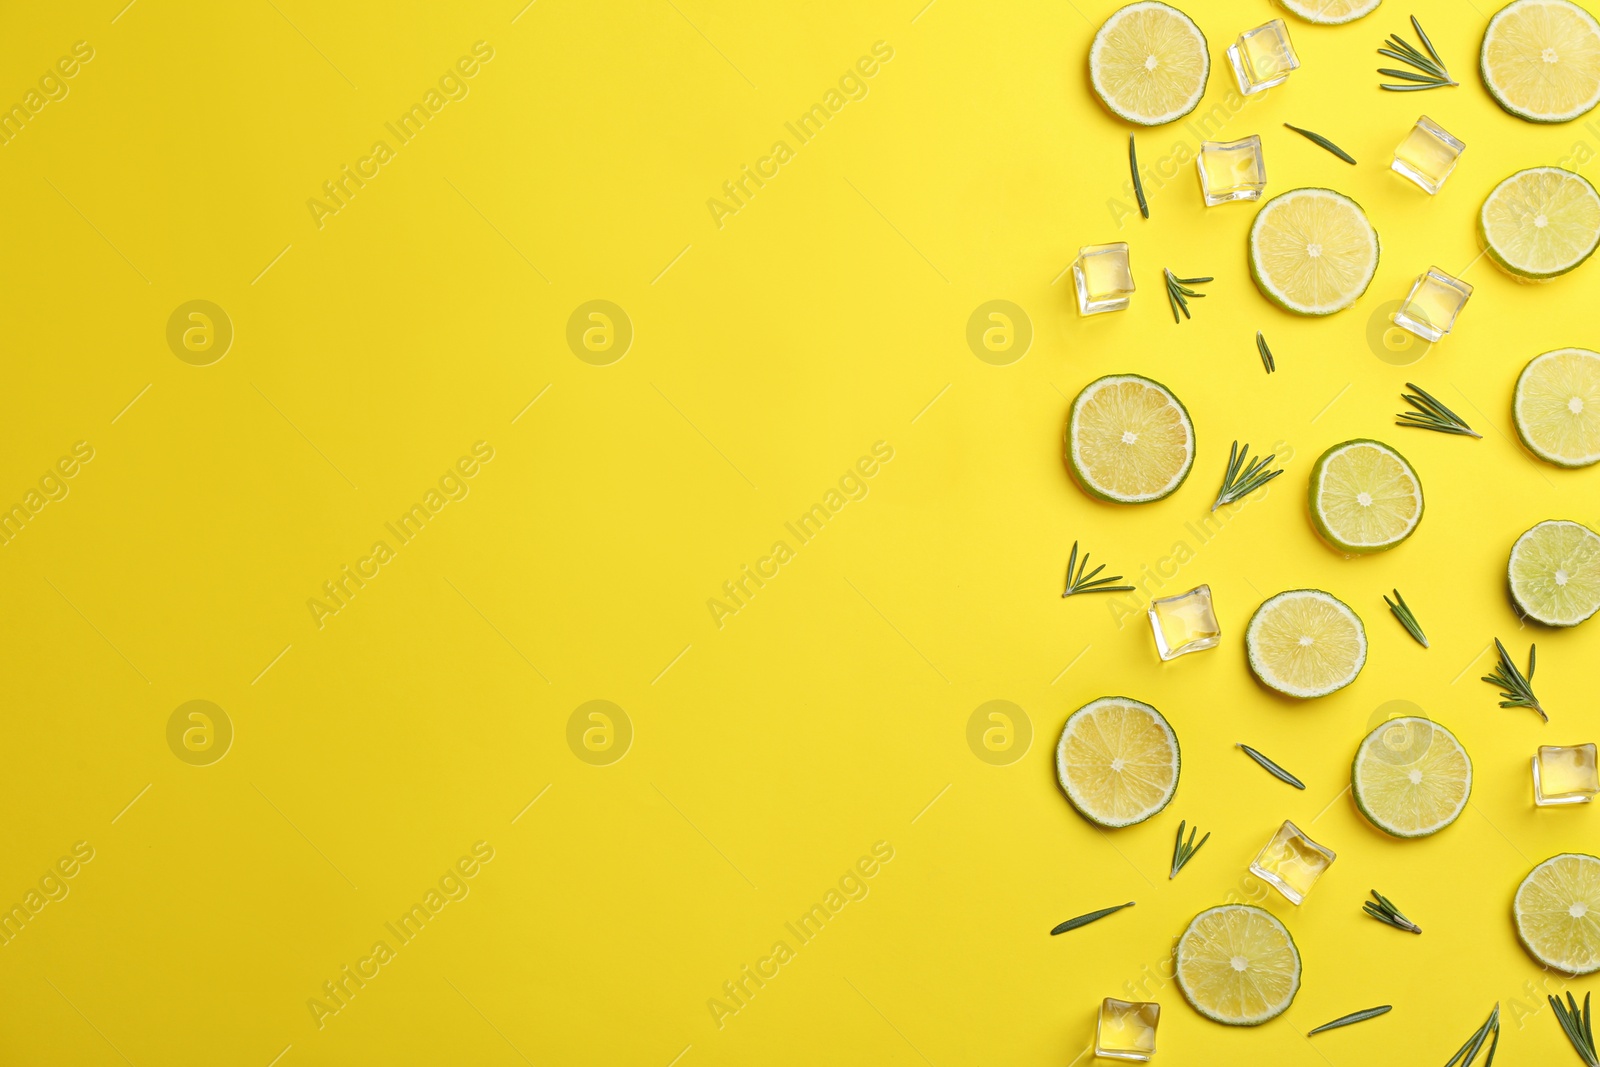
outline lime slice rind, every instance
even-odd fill
[[[1347,554],[1363,554],[1389,550],[1408,538],[1418,526],[1426,508],[1421,483],[1409,462],[1392,447],[1372,439],[1355,439],[1330,446],[1314,465],[1308,486],[1308,506],[1318,534],[1331,546]]]
[[[1600,535],[1582,524],[1568,520],[1548,520],[1539,523],[1522,534],[1512,546],[1507,569],[1509,591],[1518,610],[1533,621],[1554,627],[1575,627],[1600,611]]]
[[[1576,977],[1600,971],[1600,858],[1582,853],[1561,853],[1539,864],[1520,882],[1513,901],[1513,917],[1519,939],[1533,958],[1545,966]]]
[[[1206,39],[1192,19],[1177,9],[1155,0],[1142,0],[1115,11],[1098,30],[1090,47],[1089,60],[1091,87],[1104,106],[1116,116],[1137,125],[1154,126],[1172,122],[1192,112],[1203,95],[1209,77],[1210,61]]]
[[[1181,767],[1181,757],[1176,735],[1160,712],[1148,704],[1125,697],[1101,697],[1083,706],[1067,718],[1056,751],[1057,777],[1071,805],[1090,822],[1106,828],[1120,828],[1143,822],[1165,808],[1175,794]]]
[[[1246,630],[1247,659],[1253,674],[1262,684],[1279,693],[1299,699],[1311,699],[1329,695],[1351,684],[1366,664],[1367,640],[1361,619],[1343,602],[1320,589],[1288,590],[1264,601],[1252,616]]]
[[[1485,199],[1478,216],[1479,237],[1488,255],[1501,270],[1523,281],[1547,281],[1566,274],[1585,262],[1600,244],[1600,195],[1583,176],[1557,167],[1535,167],[1516,172],[1498,184]]]
[[[1194,917],[1178,940],[1174,960],[1176,980],[1186,1000],[1199,1014],[1213,1021],[1232,1026],[1257,1026],[1282,1014],[1292,1003],[1301,984],[1301,959],[1291,934],[1282,922],[1265,909],[1251,905],[1231,904],[1206,909]]]
[[[1397,838],[1419,838],[1439,832],[1458,818],[1469,800],[1472,783],[1472,762],[1456,737],[1442,725],[1420,717],[1402,717],[1383,723],[1362,740],[1351,766],[1352,795],[1358,809],[1375,827]]]
[[[1559,123],[1574,120],[1600,104],[1600,25],[1586,10],[1566,0],[1515,0],[1490,19],[1480,51],[1480,74],[1488,92],[1500,107],[1512,115],[1536,123]]]
[[[1066,434],[1067,461],[1077,482],[1092,496],[1112,503],[1137,504],[1154,502],[1172,494],[1186,480],[1195,459],[1195,433],[1187,410],[1171,391],[1156,381],[1137,375],[1108,375],[1088,384],[1072,402]]]
[[[1340,193],[1324,188],[1301,188],[1272,197],[1258,212],[1249,231],[1248,250],[1252,277],[1261,293],[1281,308],[1297,315],[1328,316],[1351,306],[1368,290],[1380,256],[1379,237],[1359,204]]]

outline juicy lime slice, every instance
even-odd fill
[[[1472,785],[1472,764],[1456,736],[1440,725],[1422,717],[1401,717],[1385,722],[1367,736],[1359,746],[1352,765],[1352,795],[1359,810],[1377,828],[1395,837],[1412,838],[1432,835],[1455,821],[1466,805]]]
[[[1085,817],[1099,826],[1118,828],[1142,822],[1164,809],[1176,791],[1181,763],[1177,738],[1161,713],[1149,705],[1125,697],[1102,697],[1078,709],[1067,720],[1057,747],[1057,775],[1070,802]]]
[[[1331,446],[1316,462],[1309,480],[1309,507],[1318,533],[1332,546],[1346,553],[1369,553],[1389,549],[1409,537],[1419,523],[1425,509],[1421,484],[1410,464],[1395,450],[1375,440],[1358,439]]]
[[[1348,308],[1365,292],[1374,274],[1379,256],[1379,237],[1360,206],[1352,199],[1327,189],[1307,188],[1288,191],[1269,200],[1259,211],[1251,227],[1248,246],[1252,278],[1265,297],[1286,310],[1300,315],[1327,315]]]
[[[1561,467],[1584,467],[1600,461],[1600,354],[1580,347],[1550,351],[1534,358],[1519,375],[1514,392],[1513,412],[1516,429],[1524,445],[1538,457]]]
[[[1345,604],[1324,591],[1309,589],[1281,592],[1260,605],[1248,624],[1245,637],[1249,666],[1258,679],[1269,688],[1296,698],[1323,697],[1351,683],[1364,666],[1368,644],[1360,618]]]
[[[1543,281],[1565,274],[1584,262],[1600,243],[1600,194],[1580,175],[1555,167],[1540,167],[1519,171],[1504,180],[1487,196],[1478,219],[1479,234],[1491,259],[1506,272],[1522,280]]]
[[[1576,976],[1600,971],[1600,859],[1588,854],[1564,853],[1547,860],[1535,867],[1518,887],[1513,904],[1513,915],[1519,938],[1530,954],[1543,965]]]
[[[1325,25],[1336,25],[1348,23],[1369,14],[1379,6],[1382,0],[1279,0],[1283,7],[1299,17],[1311,23]]]
[[[1511,550],[1508,571],[1511,594],[1520,611],[1536,621],[1551,626],[1574,626],[1593,616],[1600,607],[1600,536],[1580,523],[1564,520],[1552,520],[1538,523],[1518,538]]]
[[[1516,0],[1492,17],[1485,33],[1480,56],[1480,71],[1486,88],[1498,104],[1509,113],[1533,122],[1554,123],[1575,119],[1600,103],[1600,23],[1576,4],[1563,0]]]
[[[1206,39],[1191,18],[1167,4],[1146,0],[1119,9],[1106,20],[1093,39],[1089,56],[1090,77],[1093,89],[1108,110],[1129,122],[1150,126],[1171,122],[1193,111],[1204,93],[1210,66]]]
[[[1264,908],[1232,903],[1200,912],[1182,933],[1175,951],[1176,978],[1183,994],[1193,1008],[1208,1019],[1230,1025],[1257,1026],[1283,1013],[1291,1004],[1300,986],[1301,960],[1294,942],[1284,924]]]
[[[1067,431],[1067,457],[1075,477],[1087,492],[1101,499],[1121,503],[1145,503],[1169,496],[1186,479],[1195,458],[1195,433],[1186,409],[1164,385],[1137,375],[1108,375],[1088,384],[1073,401]]]

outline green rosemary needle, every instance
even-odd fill
[[[1249,446],[1247,442],[1241,449],[1236,439],[1230,449],[1230,456],[1220,491],[1210,510],[1214,511],[1225,504],[1234,503],[1262,487],[1283,473],[1282,469],[1268,470],[1269,466],[1275,458],[1275,453],[1247,462]]]
[[[1393,589],[1394,601],[1390,601],[1388,596],[1383,597],[1391,612],[1411,636],[1415,640],[1425,648],[1430,647],[1427,638],[1414,614],[1397,589]]]
[[[1185,821],[1181,821],[1177,832],[1169,877],[1170,881],[1210,838],[1209,832],[1196,844],[1194,839],[1199,828],[1191,829],[1186,843],[1184,839]]]
[[[1305,784],[1295,776],[1255,749],[1242,743],[1236,743],[1238,748],[1242,749],[1247,755],[1276,778],[1300,790],[1306,789]]]
[[[1397,426],[1426,429],[1449,434],[1468,436],[1481,439],[1481,435],[1475,431],[1458,415],[1420,387],[1408,382],[1407,387],[1416,392],[1413,394],[1402,393],[1402,398],[1416,410],[1397,414]]]
[[[1070,552],[1067,570],[1066,588],[1062,594],[1063,598],[1078,594],[1093,592],[1113,592],[1134,591],[1134,585],[1113,585],[1108,583],[1122,581],[1122,575],[1111,575],[1101,578],[1094,577],[1106,566],[1101,564],[1085,574],[1089,559],[1089,553],[1084,553],[1081,563],[1078,562],[1078,542],[1075,541]],[[1074,576],[1075,565],[1077,572]]]
[[[1148,205],[1142,184],[1137,160],[1134,133],[1129,133],[1129,140],[1128,153],[1133,186],[1141,216],[1145,219],[1150,218]]]
[[[1284,122],[1284,126],[1306,138],[1351,165],[1356,165],[1356,160],[1338,146],[1324,137],[1309,130],[1298,127]]]
[[[1308,1031],[1308,1037],[1325,1031],[1357,1023],[1386,1014],[1393,1009],[1391,1005],[1384,1005],[1359,1011],[1346,1015]]]
[[[1258,330],[1256,334],[1256,343],[1259,354],[1267,373],[1272,374],[1275,370],[1275,359],[1265,340],[1263,333]]]
[[[1206,296],[1187,287],[1191,285],[1207,283],[1215,280],[1211,277],[1179,278],[1169,269],[1163,268],[1167,293],[1175,323],[1179,322],[1179,311],[1181,310],[1184,318],[1191,318],[1187,303],[1188,298],[1202,298]]]
[[[1566,995],[1566,1005],[1556,996],[1546,996],[1562,1029],[1586,1067],[1600,1067],[1600,1053],[1597,1049],[1592,1027],[1590,1008],[1590,994],[1586,993],[1581,1012],[1570,990]]]
[[[1530,645],[1528,668],[1525,675],[1516,667],[1504,645],[1496,637],[1494,642],[1499,654],[1499,661],[1493,673],[1480,679],[1501,689],[1500,707],[1504,708],[1526,707],[1536,711],[1544,722],[1548,722],[1548,716],[1530,687],[1536,664],[1536,645]]]
[[[1102,909],[1072,918],[1059,924],[1049,932],[1053,936],[1087,925],[1121,910],[1134,906],[1135,902],[1131,901],[1126,903]]]
[[[1378,50],[1379,54],[1395,59],[1416,69],[1410,71],[1379,67],[1378,73],[1401,80],[1403,84],[1381,83],[1379,88],[1390,91],[1417,91],[1457,85],[1448,72],[1430,40],[1415,16],[1411,16],[1411,23],[1427,54],[1413,46],[1397,35],[1391,35]]]
[[[1484,1067],[1492,1067],[1499,1037],[1499,1010],[1497,1002],[1488,1019],[1449,1060],[1444,1067],[1470,1067],[1485,1043],[1492,1033],[1493,1040],[1489,1048]]]
[[[1375,890],[1371,890],[1371,895],[1375,900],[1362,902],[1364,914],[1393,927],[1415,934],[1422,934],[1422,928],[1410,920],[1387,898]]]

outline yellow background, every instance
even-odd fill
[[[1423,0],[1332,30],[1289,20],[1303,68],[1227,121],[1224,137],[1263,136],[1271,192],[1329,184],[1365,204],[1384,244],[1376,279],[1354,310],[1301,322],[1271,308],[1249,282],[1243,241],[1252,206],[1201,207],[1191,164],[1150,185],[1151,220],[1123,216],[1127,132],[1088,93],[1084,56],[1112,2],[750,5],[717,0],[356,4],[105,2],[12,8],[0,34],[0,99],[18,101],[80,39],[95,55],[0,153],[6,232],[0,499],[19,502],[78,440],[95,455],[0,553],[7,714],[0,903],[19,902],[78,840],[96,854],[0,953],[0,1061],[19,1064],[678,1063],[1067,1064],[1089,1044],[1096,1004],[1144,980],[1163,1008],[1159,1063],[1441,1063],[1500,1001],[1505,1063],[1570,1062],[1507,913],[1514,885],[1537,860],[1594,843],[1600,811],[1532,809],[1527,760],[1536,744],[1594,741],[1596,630],[1520,630],[1502,588],[1510,541],[1545,517],[1597,523],[1597,471],[1556,471],[1518,449],[1507,409],[1516,372],[1541,350],[1594,343],[1595,265],[1545,287],[1520,287],[1479,259],[1472,218],[1487,191],[1510,171],[1600,149],[1594,129],[1526,125],[1494,107],[1474,72],[1487,7]],[[1340,854],[1303,908],[1269,899],[1303,949],[1305,986],[1285,1017],[1248,1031],[1202,1021],[1155,972],[1190,915],[1236,891],[1251,856],[1286,817]],[[1144,508],[1099,506],[1074,487],[1060,457],[1066,402],[1096,375],[1128,370],[1167,382],[1195,416],[1199,456],[1181,491]],[[1154,570],[1209,508],[1232,439],[1292,452],[1285,472],[1159,589],[1211,584],[1225,636],[1220,649],[1161,665],[1137,616],[1119,628],[1105,598],[1058,598],[1071,542],[1134,579]],[[1072,812],[1054,783],[1053,745],[1068,712],[1107,692],[1150,700],[1173,721],[1185,758],[1175,803],[1144,826],[1101,834]],[[1391,701],[1409,701],[1454,729],[1476,761],[1471,808],[1436,839],[1396,843],[1367,827],[1342,793],[1355,744]],[[1272,698],[1250,680],[1239,635],[1261,598],[1301,585],[1330,589],[1366,619],[1371,659],[1352,687],[1303,706]],[[1303,485],[1320,450],[1355,435],[1396,443],[1420,471],[1428,514],[1412,540],[1377,558],[1341,560],[1309,528]],[[307,1004],[479,840],[496,850],[469,888],[320,1029]],[[480,440],[495,459],[321,629],[307,605]],[[415,139],[319,229],[307,204],[481,39],[495,53]],[[1478,287],[1454,334],[1422,356],[1384,343],[1382,309],[1433,263]],[[1129,312],[1079,319],[1063,272],[1081,244],[1128,240],[1139,290]],[[1462,87],[1414,95],[1379,93],[1375,46],[1418,14]],[[1431,199],[1384,169],[1393,147],[1423,110],[1469,145],[1455,176]],[[1537,688],[1553,719],[1497,708],[1484,674],[1492,637],[1540,648]],[[236,337],[219,363],[192,367],[167,348],[167,318],[193,298],[225,308]],[[1011,366],[981,363],[964,341],[969,314],[992,298],[1024,307],[1035,339]],[[191,767],[167,746],[168,717],[195,698],[224,708],[236,734],[223,760]],[[623,307],[635,336],[619,362],[590,366],[567,347],[568,316],[594,298]],[[965,733],[973,709],[1000,698],[1026,709],[1032,747],[1008,767],[976,759]],[[591,699],[621,706],[635,734],[623,760],[595,767],[567,745],[568,717]],[[809,945],[784,930],[880,840],[894,855]],[[1212,46],[1208,110],[1229,94],[1223,47],[1276,9],[1242,0],[1193,9]],[[881,440],[894,455],[809,545],[784,531]],[[784,130],[881,40],[894,55],[808,145]],[[1405,380],[1436,393],[1485,433],[1481,442],[1394,428]],[[796,556],[720,629],[706,603],[782,538]],[[782,138],[795,156],[720,228],[706,202]],[[720,1029],[707,1003],[782,938],[795,957]],[[1217,278],[1176,326],[1159,287],[1161,268]],[[1375,886],[1424,925],[1419,939],[1363,919],[1359,901]],[[1175,882],[1165,872],[1180,818],[1214,835]],[[1400,586],[1434,643],[1423,651],[1387,616],[1379,595]],[[1195,139],[1182,124],[1138,133],[1147,166]],[[1137,907],[1062,938],[1046,935],[1063,918],[1131,899]],[[1258,746],[1309,783],[1293,792],[1230,746]],[[1307,1028],[1381,1002],[1389,1017],[1307,1040]],[[1281,127],[1285,120],[1325,133],[1361,161],[1352,168]],[[1279,360],[1268,377],[1253,349],[1260,328]]]

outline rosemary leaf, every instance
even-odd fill
[[[1494,1039],[1485,1061],[1485,1067],[1491,1067],[1497,1047],[1499,1032],[1499,1008],[1497,1002],[1487,1021],[1466,1042],[1447,1063],[1444,1067],[1470,1067],[1485,1043],[1492,1033]]]
[[[1285,123],[1284,126],[1308,139],[1351,165],[1356,165],[1356,160],[1338,146],[1326,138],[1309,130]]]
[[[1178,315],[1181,309],[1184,318],[1191,318],[1187,304],[1187,298],[1203,298],[1205,294],[1196,292],[1187,286],[1206,283],[1213,281],[1213,277],[1185,278],[1178,278],[1170,269],[1164,268],[1164,275],[1169,303],[1172,309],[1175,323],[1179,321]]]
[[[1078,594],[1094,592],[1117,592],[1134,591],[1135,587],[1131,585],[1114,585],[1109,583],[1121,581],[1123,576],[1119,575],[1111,575],[1101,578],[1096,577],[1105,565],[1098,565],[1091,571],[1087,571],[1089,554],[1085,551],[1080,564],[1078,560],[1078,542],[1075,541],[1069,555],[1065,591],[1061,594],[1063,598]]]
[[[1134,906],[1135,902],[1131,901],[1126,903],[1102,909],[1072,918],[1059,924],[1049,932],[1053,936],[1087,925],[1121,910]]]
[[[1559,1025],[1586,1067],[1600,1067],[1600,1053],[1597,1049],[1592,1029],[1590,1010],[1590,994],[1586,993],[1581,1012],[1572,993],[1568,990],[1565,1004],[1555,996],[1547,996]]]
[[[1272,374],[1275,370],[1275,359],[1261,331],[1256,332],[1256,342],[1259,354],[1267,373]]]
[[[1234,503],[1259,489],[1284,472],[1280,469],[1268,470],[1269,466],[1275,458],[1275,454],[1247,462],[1249,445],[1245,444],[1241,450],[1237,439],[1230,448],[1230,456],[1220,491],[1210,510],[1214,511],[1225,504]]]
[[[1422,928],[1409,919],[1387,898],[1373,889],[1370,895],[1376,900],[1363,902],[1364,913],[1377,920],[1393,927],[1415,934],[1422,934]]]
[[[1186,821],[1181,821],[1177,832],[1169,877],[1170,881],[1206,842],[1211,835],[1208,831],[1197,845],[1194,840],[1198,828],[1191,829],[1186,843],[1184,839],[1184,831],[1186,827]]]
[[[1496,637],[1494,642],[1499,654],[1499,661],[1494,671],[1480,680],[1500,688],[1500,707],[1505,708],[1527,707],[1537,712],[1543,721],[1548,722],[1548,716],[1530,687],[1536,664],[1536,646],[1530,646],[1528,671],[1526,675],[1519,671],[1503,644]]]
[[[1247,755],[1276,778],[1300,790],[1306,789],[1305,784],[1295,776],[1252,747],[1241,743],[1236,743]]]
[[[1397,589],[1393,589],[1394,601],[1390,601],[1387,595],[1383,598],[1394,616],[1414,639],[1425,648],[1430,647],[1427,638],[1414,614]]]
[[[1463,419],[1435,397],[1413,383],[1407,382],[1406,386],[1415,393],[1402,393],[1402,398],[1416,410],[1397,414],[1397,425],[1432,430],[1445,433],[1482,438]]]
[[[1412,14],[1410,21],[1419,39],[1438,69],[1444,70],[1444,63],[1417,18]]]
[[[1379,68],[1378,72],[1387,77],[1399,79],[1405,84],[1380,84],[1381,89],[1392,91],[1416,91],[1434,88],[1456,86],[1432,42],[1415,16],[1411,16],[1412,26],[1422,44],[1422,51],[1393,33],[1378,50],[1378,54],[1394,59],[1411,67],[1414,71],[1401,70],[1392,68]]]
[[[1326,1031],[1357,1023],[1386,1014],[1393,1009],[1391,1005],[1384,1005],[1355,1012],[1341,1017],[1311,1030],[1307,1033],[1307,1037]]]
[[[1150,217],[1149,210],[1139,171],[1136,153],[1134,134],[1129,133],[1129,162],[1134,190],[1141,215],[1145,220]]]

